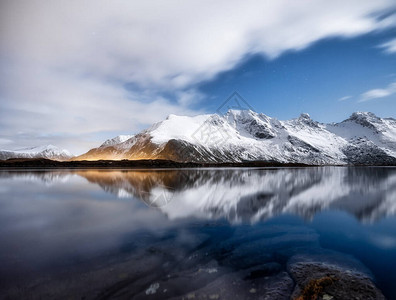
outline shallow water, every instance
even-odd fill
[[[278,295],[286,295],[294,290],[295,283],[289,273],[291,263],[297,259],[313,257],[318,261],[332,262],[367,274],[388,299],[396,299],[396,168],[338,167],[315,168],[153,170],[137,170],[0,171],[0,296],[5,299],[83,299],[197,298],[220,299],[230,293],[234,296],[257,298],[271,292],[276,285]]]

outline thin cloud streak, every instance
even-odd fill
[[[344,101],[348,100],[352,98],[352,96],[345,96],[340,98],[339,97],[338,101]]]
[[[386,53],[391,54],[396,53],[396,39],[393,39],[389,41],[380,45],[380,46],[378,47],[383,48]]]
[[[390,84],[385,88],[373,89],[361,94],[359,99],[358,102],[364,102],[376,99],[384,98],[392,95],[396,93],[396,82],[394,82]]]

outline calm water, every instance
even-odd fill
[[[302,258],[335,263],[367,273],[388,299],[396,299],[396,168],[360,168],[326,167],[321,168],[160,170],[154,171],[96,170],[48,171],[0,171],[0,296],[5,299],[137,299],[144,298],[162,299],[184,297],[189,300],[204,294],[210,299],[222,299],[220,295],[239,295],[243,298],[262,296],[276,286],[280,294],[291,293],[294,284],[288,273],[291,262]]]

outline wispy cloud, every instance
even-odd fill
[[[358,102],[365,102],[371,100],[387,97],[396,93],[396,82],[394,82],[390,84],[385,88],[373,89],[361,94],[359,99]]]
[[[380,45],[379,47],[385,49],[383,50],[387,53],[393,54],[391,53],[396,53],[396,38],[394,39],[393,39],[387,42]]]
[[[344,101],[348,100],[352,98],[352,96],[345,96],[340,98],[339,97],[338,101]]]

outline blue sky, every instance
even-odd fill
[[[313,119],[323,122],[341,121],[355,111],[370,111],[384,117],[396,117],[396,3],[392,0],[285,0],[269,1],[247,0],[134,1],[118,0],[111,1],[99,0],[72,1],[8,0],[0,2],[0,149],[12,149],[49,144],[53,144],[79,154],[116,135],[136,133],[165,118],[168,114],[189,115],[215,112],[217,108],[232,92],[237,91],[258,111],[282,120],[297,117],[303,112],[309,113]]]
[[[297,117],[300,113],[305,112],[309,113],[313,119],[323,122],[332,122],[345,120],[353,111],[370,111],[384,117],[396,117],[396,93],[385,97],[361,102],[361,94],[372,89],[385,88],[390,84],[396,81],[396,53],[386,53],[384,49],[377,47],[396,36],[396,31],[390,30],[377,34],[369,34],[350,39],[331,38],[319,42],[301,51],[292,51],[285,53],[275,60],[269,60],[260,55],[251,56],[232,70],[219,74],[216,79],[200,84],[198,89],[213,98],[206,100],[199,104],[215,110],[218,103],[227,98],[232,90],[238,91],[255,110],[280,119],[288,119]]]

